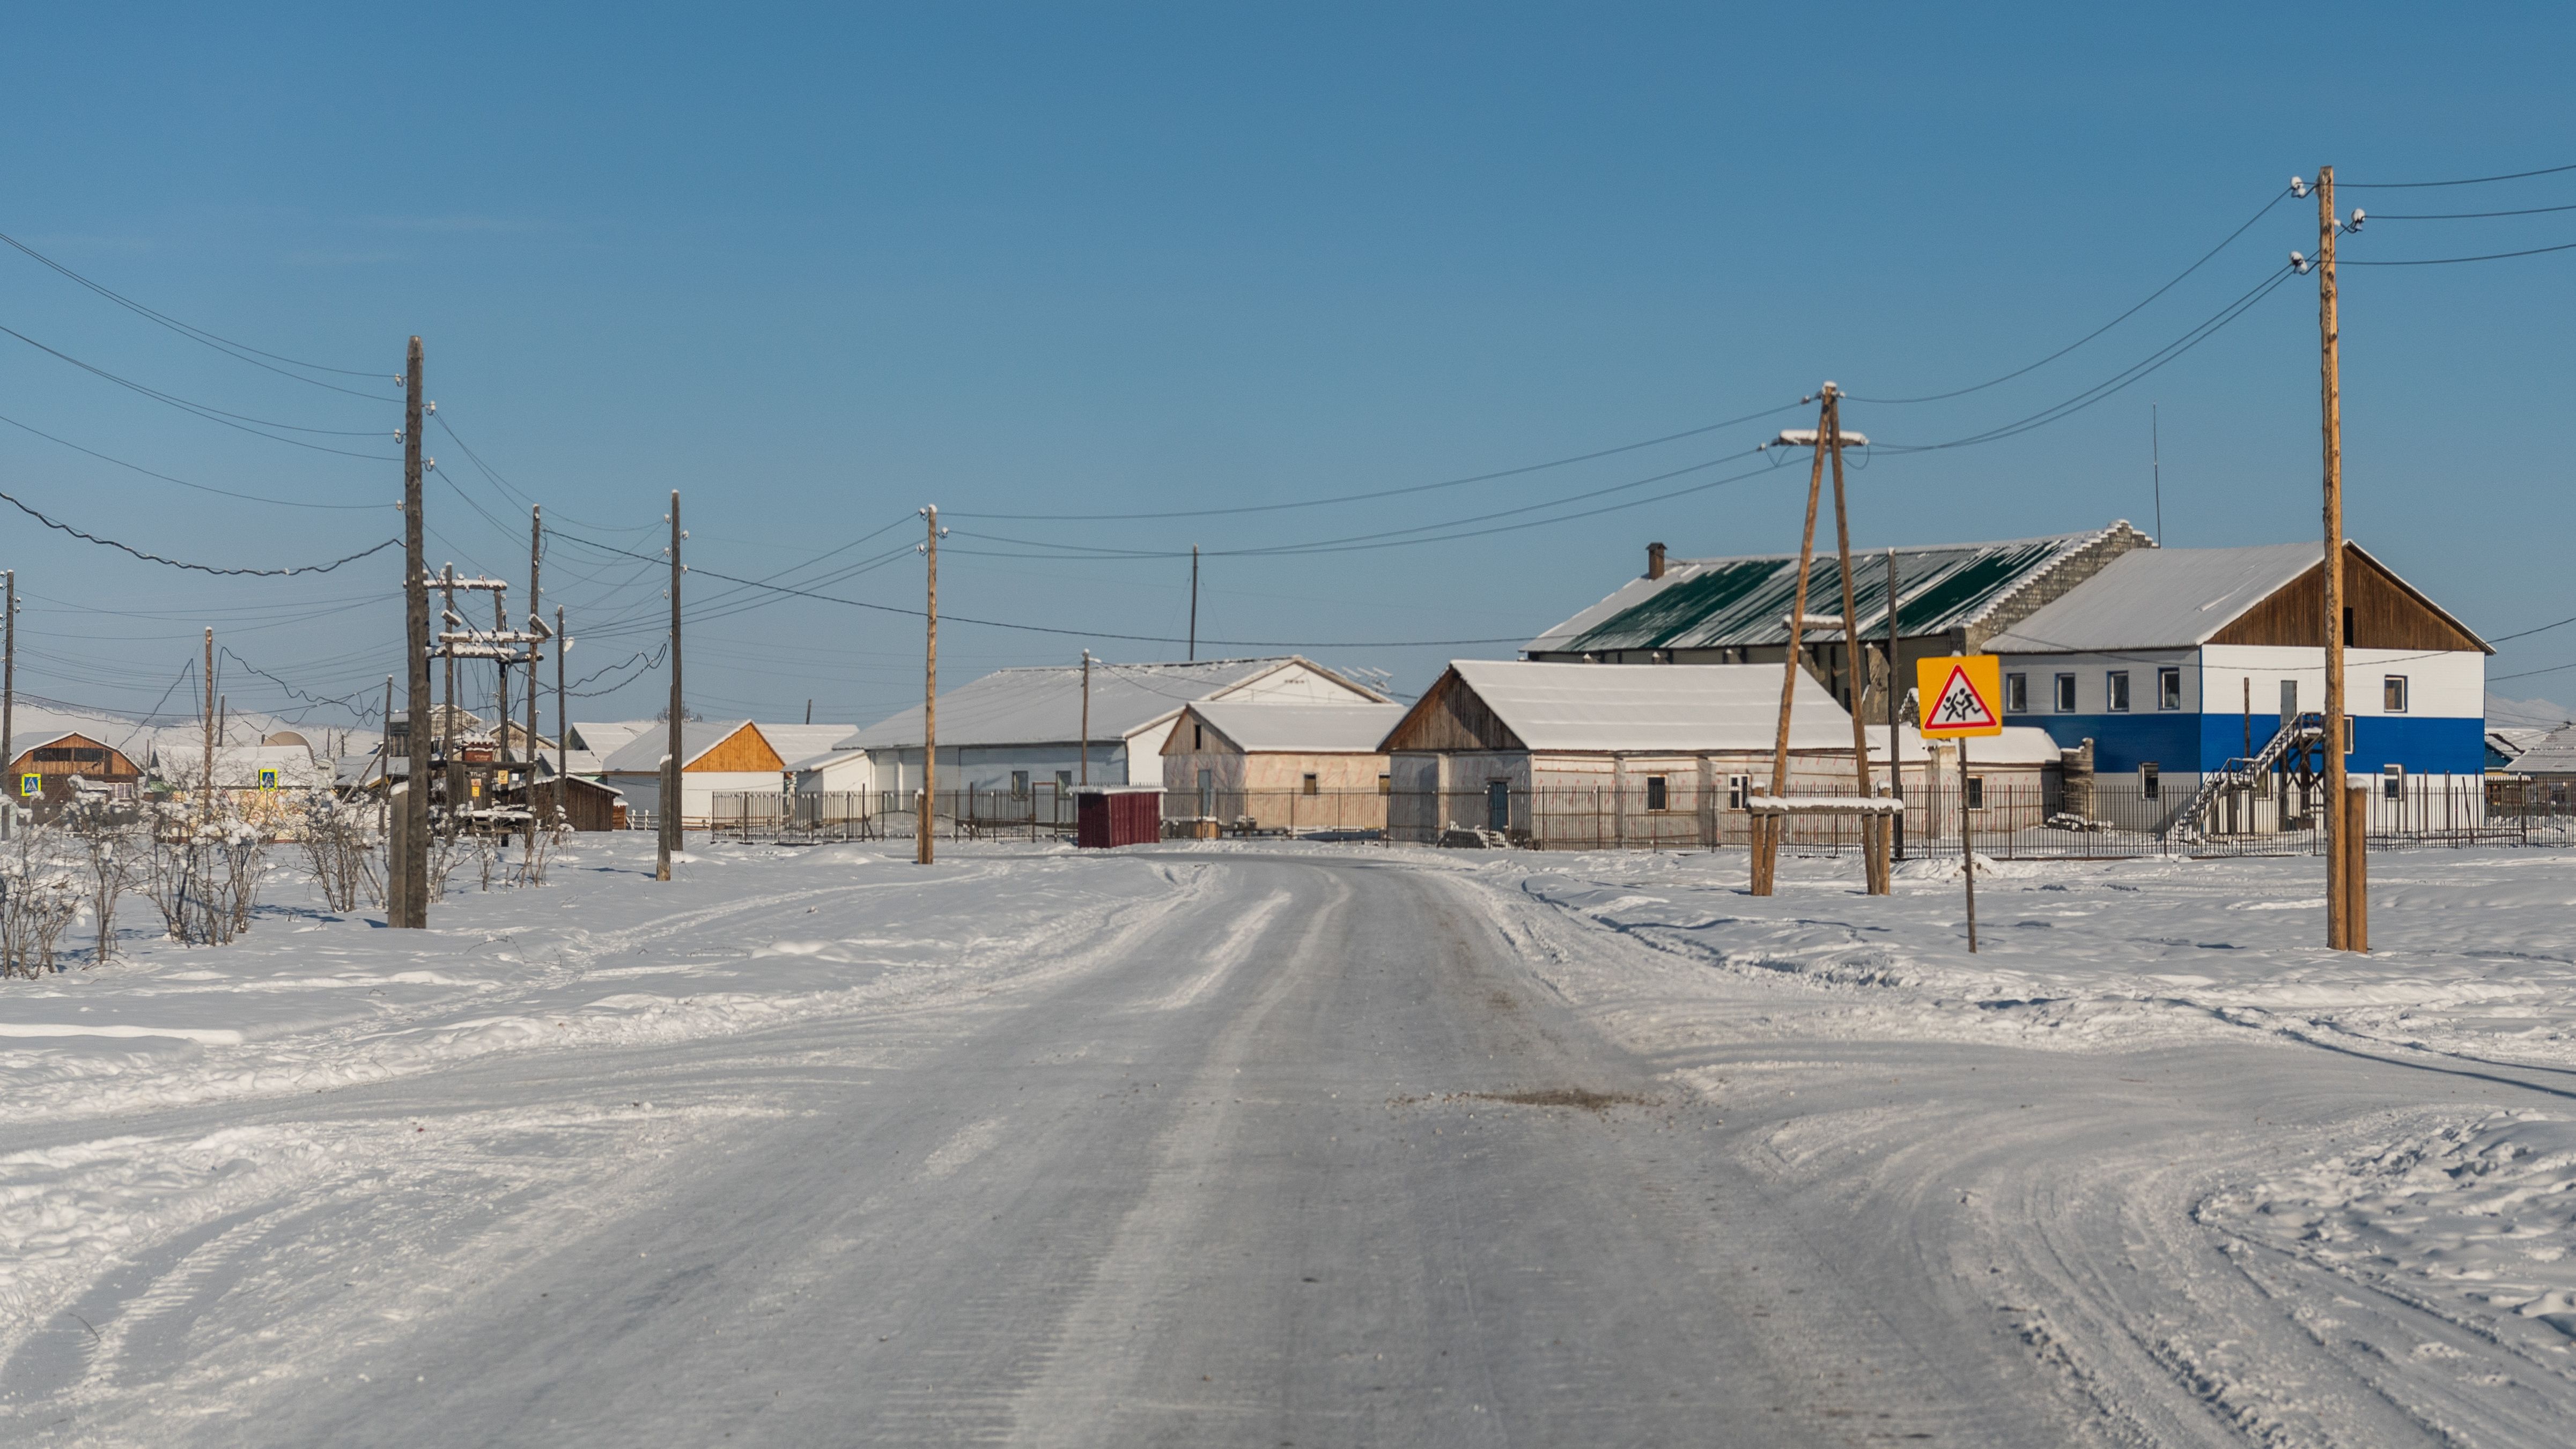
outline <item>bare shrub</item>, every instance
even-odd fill
[[[155,840],[145,878],[146,892],[164,918],[170,938],[189,944],[226,944],[248,927],[267,868],[266,851],[255,830],[240,821],[204,825],[177,839]]]
[[[0,976],[35,976],[57,968],[54,951],[62,934],[76,919],[83,899],[80,884],[64,857],[61,833],[50,827],[23,822],[0,852]]]
[[[93,964],[104,964],[114,955],[114,915],[121,896],[141,882],[148,872],[149,850],[145,834],[130,812],[110,800],[85,801],[67,814],[66,820],[85,868],[84,886],[88,907],[94,916],[97,932]]]
[[[307,804],[305,821],[299,839],[310,873],[330,911],[347,913],[384,900],[379,856],[384,844],[380,811],[371,803],[352,803],[317,790]]]

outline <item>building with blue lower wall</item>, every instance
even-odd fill
[[[2325,684],[2322,545],[2301,543],[2235,548],[2131,551],[1988,642],[1987,651],[2001,657],[2007,720],[2044,727],[2064,747],[2092,740],[2099,774],[2142,772],[2183,787],[2261,750],[2290,715],[2322,709]],[[2482,779],[2486,763],[2484,641],[2358,546],[2347,544],[2345,575],[2345,705],[2353,723],[2347,770],[2388,778]]]

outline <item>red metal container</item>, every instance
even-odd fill
[[[1079,848],[1110,848],[1159,841],[1161,834],[1161,791],[1152,787],[1109,787],[1078,790],[1076,843]]]

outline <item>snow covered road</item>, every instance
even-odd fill
[[[2538,854],[2437,858],[2424,869],[2484,870],[2502,951],[2463,966],[2460,933],[2379,918],[2395,947],[2364,969],[2298,955],[2298,898],[2302,862],[2040,868],[1985,888],[2003,942],[1975,959],[1945,943],[1957,887],[1925,872],[1891,902],[1860,898],[1831,862],[1799,862],[1771,902],[1733,893],[1741,857],[1533,857],[1304,847],[966,851],[931,871],[857,848],[706,854],[661,888],[608,857],[544,890],[454,898],[429,942],[322,918],[0,994],[0,1085],[27,1104],[0,1133],[0,1433],[22,1443],[2031,1444],[2563,1444],[2576,1426],[2576,1078],[2554,1052],[2576,867]],[[2283,933],[2221,952],[2208,916]],[[2439,1018],[2403,1041],[2382,1032],[2413,997]]]

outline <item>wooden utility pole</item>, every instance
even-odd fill
[[[1849,542],[1842,438],[1839,427],[1838,395],[1828,388],[1822,430],[1831,454],[1849,704],[1858,794],[1862,799],[1872,798],[1873,790],[1866,745],[1866,728],[1861,709],[1865,667],[1862,642],[1858,630],[1852,560]],[[1866,893],[1875,895],[1890,894],[1891,879],[1884,817],[1865,815],[1861,818]],[[1891,769],[1897,763],[1891,750]]]
[[[670,676],[666,756],[662,768],[656,880],[666,882],[672,879],[671,856],[682,848],[681,820],[685,714],[682,671],[682,529],[679,491],[672,490],[670,506],[670,578],[668,592],[671,606],[668,645]]]
[[[940,534],[935,504],[919,510],[926,519],[927,537],[924,550],[927,562],[924,727],[924,764],[921,795],[916,815],[917,862],[925,865],[934,863],[933,822],[935,818],[937,635],[937,547]]]
[[[2318,198],[2323,472],[2325,700],[2324,704],[2328,944],[2331,949],[2354,949],[2353,901],[2344,833],[2359,826],[2347,816],[2346,763],[2349,723],[2345,715],[2342,462],[2340,444],[2339,340],[2333,168],[2321,167],[2315,192]]]
[[[564,609],[559,605],[556,609],[554,633],[558,714],[558,770],[555,789],[557,807],[568,814],[569,804],[568,767],[568,743],[570,730],[565,679],[566,656],[570,643],[565,631]]]
[[[1776,799],[1787,795],[1789,750],[1792,708],[1813,555],[1815,530],[1829,442],[1829,423],[1833,417],[1837,392],[1830,381],[1823,388],[1823,405],[1815,443],[1792,608],[1788,618],[1783,684],[1778,713],[1770,794]],[[1751,817],[1753,844],[1750,891],[1759,897],[1773,894],[1778,849],[1788,816],[1757,814]]]
[[[17,611],[14,584],[14,570],[0,571],[0,580],[5,580],[5,609],[0,609],[0,761],[14,762],[14,630]],[[0,807],[0,839],[8,838],[20,782],[13,778],[8,782],[11,799],[5,807]]]
[[[1972,955],[1978,952],[1974,896],[1974,857],[1971,839],[1971,816],[1969,796],[1969,770],[1966,736],[1956,738],[1959,779],[1960,825],[1965,893],[1968,948]]]
[[[213,819],[214,727],[216,706],[213,631],[209,626],[204,632],[204,703],[201,715],[203,747],[199,793],[199,821],[201,828],[210,825]]]
[[[407,753],[405,808],[397,813],[396,828],[400,833],[401,849],[395,852],[400,890],[389,889],[388,924],[398,928],[425,928],[427,919],[429,821],[426,776],[430,761],[428,648],[430,628],[424,549],[422,428],[424,355],[421,339],[415,335],[408,340],[405,370],[404,488]]]
[[[528,815],[523,861],[530,870],[534,865],[537,818],[537,766],[541,758],[538,729],[540,685],[538,671],[542,645],[533,638],[526,645],[527,676],[525,681],[527,768],[521,794]],[[530,594],[527,605],[528,635],[542,635],[545,628],[541,616],[540,575],[543,540],[541,507],[531,506]]]
[[[1886,551],[1887,639],[1888,685],[1886,708],[1891,778],[1896,798],[1902,803],[1903,796],[1899,731],[1900,708],[1899,695],[1899,621],[1900,579],[1896,550],[1892,546]],[[1904,816],[1901,810],[1891,818],[1891,855],[1900,861],[1903,857],[1904,835]]]
[[[1082,680],[1080,738],[1080,766],[1079,783],[1087,788],[1088,775],[1089,706],[1092,658],[1089,651],[1084,649],[1082,659]]]
[[[496,794],[500,783],[505,777],[510,755],[507,745],[507,732],[510,722],[510,699],[508,687],[508,659],[505,646],[496,646],[503,651],[494,656],[496,675],[496,709],[494,739],[496,768],[493,773]],[[493,593],[495,613],[494,634],[499,635],[509,631],[505,594],[496,588]]]
[[[1200,573],[1200,546],[1192,544],[1192,566],[1187,659],[1195,661],[1195,643],[1198,612]]]

